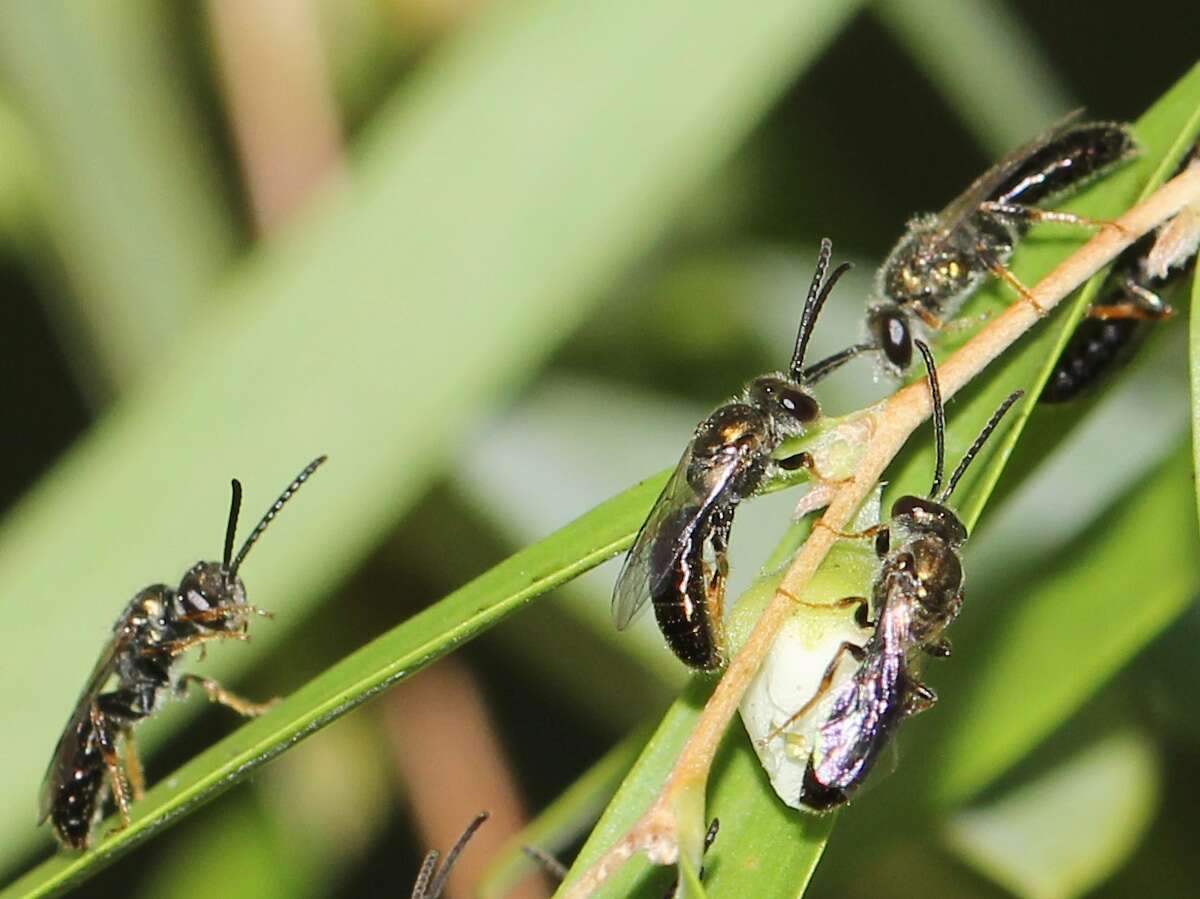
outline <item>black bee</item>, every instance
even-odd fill
[[[1133,244],[1117,258],[1103,294],[1092,306],[1073,332],[1039,398],[1041,403],[1060,403],[1075,399],[1132,356],[1145,332],[1145,323],[1171,318],[1175,311],[1160,295],[1190,272],[1195,261],[1195,244],[1185,240],[1182,254],[1161,262],[1156,258],[1160,240],[1157,234],[1149,234]],[[1193,148],[1175,174],[1189,165],[1200,164],[1199,146]]]
[[[171,695],[183,696],[191,683],[200,686],[211,699],[249,717],[262,714],[276,702],[255,703],[231,694],[210,678],[174,672],[175,664],[187,650],[215,640],[246,639],[250,614],[270,615],[246,602],[245,587],[237,572],[252,547],[286,502],[327,458],[322,455],[302,470],[261,519],[234,558],[232,553],[242,493],[240,481],[232,480],[232,499],[221,562],[198,562],[186,572],[177,590],[163,584],[151,585],[136,594],[114,625],[112,636],[104,648],[60,737],[41,787],[39,824],[49,819],[62,846],[78,850],[87,849],[92,829],[102,813],[102,791],[107,780],[124,826],[129,826],[129,802],[140,798],[145,785],[133,738],[133,725],[155,713]],[[124,765],[118,755],[118,742],[124,740],[126,755]],[[113,689],[103,689],[114,679]]]
[[[777,733],[812,710],[829,691],[844,652],[850,654],[858,664],[851,678],[834,693],[829,711],[815,730],[799,801],[808,808],[821,813],[845,803],[867,775],[898,725],[907,717],[931,707],[937,699],[933,691],[915,676],[917,653],[943,658],[951,653],[949,641],[942,635],[960,611],[963,599],[962,548],[968,536],[963,523],[946,503],[961,477],[1012,404],[1023,394],[1020,390],[1007,397],[987,423],[942,489],[944,466],[944,413],[932,354],[922,341],[914,341],[928,368],[937,453],[934,480],[927,498],[905,495],[893,504],[889,523],[864,533],[876,537],[876,552],[882,560],[869,607],[875,611],[874,631],[865,646],[843,643],[825,673],[816,693]]]
[[[939,332],[990,274],[1001,278],[1028,300],[1031,294],[1006,267],[1017,243],[1033,222],[1046,221],[1088,225],[1103,224],[1070,214],[1039,209],[1036,204],[1055,200],[1135,154],[1138,148],[1125,125],[1109,122],[1081,123],[1075,113],[996,163],[939,213],[914,216],[878,272],[874,301],[867,310],[867,341],[857,346],[858,351],[879,350],[885,369],[898,376],[907,371],[912,363],[914,334]]]
[[[444,862],[439,869],[437,864],[439,857],[438,850],[431,850],[427,853],[419,870],[410,899],[440,899],[449,876],[457,859],[475,833],[489,817],[489,813],[485,811],[478,814],[460,836],[447,854]]]
[[[660,629],[673,651],[689,667],[709,671],[722,666],[723,631],[722,610],[727,569],[727,543],[737,505],[780,469],[812,464],[806,454],[777,461],[771,456],[784,440],[801,435],[821,415],[818,402],[807,389],[854,355],[848,350],[805,368],[804,357],[816,318],[834,285],[850,266],[844,262],[825,279],[832,252],[832,244],[824,239],[801,319],[794,354],[788,371],[763,375],[750,382],[736,399],[723,405],[701,422],[631,547],[615,585],[612,608],[617,628],[625,628],[650,598]]]

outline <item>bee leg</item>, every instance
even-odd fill
[[[153,655],[161,652],[165,652],[172,656],[181,654],[196,646],[201,646],[210,641],[231,639],[249,641],[249,634],[243,631],[218,631],[199,634],[153,646],[148,647],[142,651],[142,655]]]
[[[125,778],[125,774],[121,766],[109,720],[100,707],[98,701],[92,700],[89,713],[95,739],[103,761],[108,771],[110,788],[121,819],[120,829],[126,829],[131,823],[129,790]]]
[[[935,658],[947,658],[951,656],[952,652],[952,644],[948,638],[942,637],[922,647],[922,650],[928,655]]]
[[[906,717],[918,714],[931,708],[937,701],[937,694],[926,685],[914,680],[909,686],[905,699],[903,712]]]
[[[830,690],[838,667],[844,654],[849,654],[857,661],[861,661],[866,654],[862,646],[844,640],[839,646],[833,658],[827,667],[815,692],[800,708],[781,724],[771,730],[763,740],[764,744],[774,738],[782,735],[789,726],[810,712],[816,705]]]
[[[1129,319],[1153,321],[1165,320],[1175,316],[1176,310],[1155,293],[1131,279],[1126,279],[1124,287],[1128,299],[1124,302],[1094,305],[1089,308],[1087,315],[1101,320],[1116,319]]]
[[[826,524],[821,519],[814,523],[814,527],[821,527],[833,533],[838,537],[844,539],[872,539],[876,537],[880,534],[887,531],[888,525],[884,523],[877,524],[858,532],[847,532],[835,529]]]
[[[929,328],[934,331],[941,331],[946,328],[946,323],[939,317],[918,302],[911,304],[908,308]]]
[[[1124,229],[1115,221],[1092,218],[1066,212],[1047,210],[1037,207],[988,201],[980,204],[981,211],[1015,223],[1028,225],[1047,222],[1101,228],[1112,227],[1124,234]]]
[[[126,726],[122,731],[125,743],[125,769],[127,773],[132,799],[136,802],[141,800],[145,793],[145,778],[136,745],[132,727]]]
[[[251,614],[256,614],[262,617],[270,619],[274,617],[273,613],[267,610],[247,604],[225,604],[216,606],[203,610],[199,610],[180,616],[179,620],[194,623],[212,623],[246,617]]]
[[[1031,306],[1039,317],[1043,317],[1049,312],[1037,302],[1032,293],[1015,275],[1015,274],[1002,263],[991,259],[988,263],[988,271],[1007,284],[1025,301]]]
[[[242,715],[248,717],[256,717],[265,713],[279,703],[280,699],[277,697],[262,703],[253,702],[230,692],[221,687],[215,680],[191,674],[183,674],[177,682],[177,688],[181,692],[186,692],[187,686],[192,683],[198,684],[207,694],[210,700],[230,708]]]
[[[855,620],[861,627],[866,628],[874,625],[869,618],[869,601],[866,597],[858,596],[851,596],[840,598],[831,602],[819,603],[806,601],[785,590],[780,590],[783,594],[796,604],[804,607],[822,611],[840,610],[855,607]]]

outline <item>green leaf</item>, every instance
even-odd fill
[[[1154,814],[1162,785],[1156,750],[1149,737],[1131,730],[1109,735],[1029,783],[1025,783],[991,803],[956,813],[945,826],[944,839],[964,860],[1018,896],[1028,899],[1073,899],[1097,887],[1125,862],[1144,836]]]
[[[196,556],[217,554],[230,475],[247,483],[247,507],[258,511],[306,459],[327,451],[333,460],[257,549],[246,570],[251,600],[277,612],[276,623],[256,628],[254,645],[213,653],[206,672],[219,676],[242,669],[287,638],[288,628],[371,552],[446,462],[446,453],[578,324],[604,284],[647,250],[691,191],[736,145],[798,69],[814,57],[852,7],[844,2],[693,3],[675,0],[649,6],[637,0],[529,1],[492,6],[427,59],[363,132],[346,184],[310,208],[305,219],[233,274],[104,419],[22,501],[0,528],[0,577],[7,589],[6,627],[23,636],[0,659],[0,680],[11,684],[39,671],[39,699],[9,717],[4,767],[0,767],[0,864],[9,863],[48,835],[32,827],[37,782],[85,675],[126,598],[149,581],[174,580]],[[195,704],[185,704],[143,729],[150,744]],[[463,635],[438,631],[421,637],[442,645]],[[485,610],[498,596],[476,597]],[[50,650],[61,664],[44,665]]]

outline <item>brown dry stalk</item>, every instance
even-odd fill
[[[853,477],[837,489],[824,515],[794,558],[772,600],[709,699],[659,795],[647,811],[566,893],[567,899],[581,899],[591,894],[607,877],[636,852],[643,851],[657,864],[673,864],[679,856],[676,805],[685,795],[704,788],[714,756],[743,695],[770,648],[780,627],[794,612],[794,597],[801,595],[843,529],[909,437],[932,413],[927,389],[923,379],[896,392],[871,415],[873,429],[861,461]],[[1186,206],[1200,202],[1200,170],[1188,170],[1166,184],[1099,233],[1045,277],[1031,291],[1031,302],[1016,301],[938,367],[943,397],[950,398],[1059,303],[1140,237],[1170,218]]]

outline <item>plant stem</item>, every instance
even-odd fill
[[[914,430],[932,413],[927,388],[923,379],[897,391],[871,415],[872,432],[855,475],[836,489],[828,508],[794,558],[769,605],[715,689],[657,798],[644,814],[565,894],[568,899],[590,896],[627,858],[642,850],[657,864],[675,864],[680,851],[676,810],[683,798],[704,790],[714,756],[743,695],[770,648],[782,624],[794,613],[795,603],[843,529]],[[1188,170],[1166,184],[1100,232],[1039,282],[1027,300],[1015,302],[938,367],[943,397],[950,398],[1059,303],[1143,235],[1163,223],[1186,206],[1200,201],[1200,170]]]

